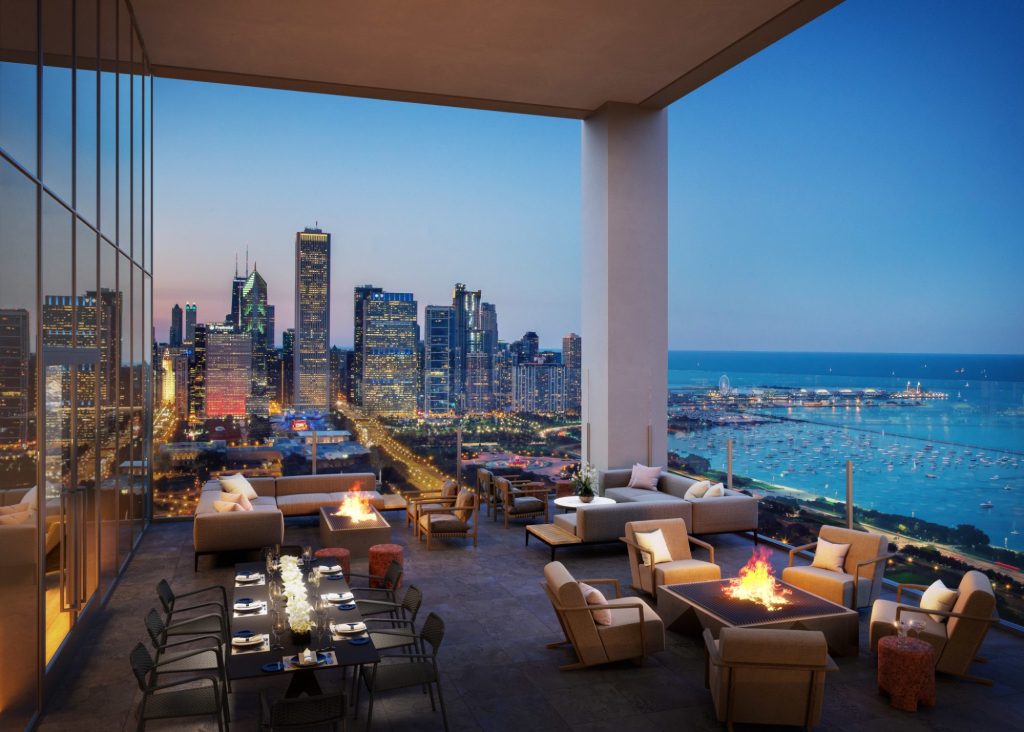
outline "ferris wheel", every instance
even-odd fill
[[[718,384],[718,390],[720,394],[724,396],[729,394],[731,391],[731,387],[729,377],[724,374],[720,378]]]

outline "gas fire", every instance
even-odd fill
[[[334,515],[349,517],[352,523],[360,523],[374,521],[377,519],[371,509],[370,497],[362,492],[354,491],[349,491],[345,498]]]
[[[790,590],[779,587],[770,562],[770,550],[763,547],[757,547],[746,565],[740,569],[737,577],[730,580],[728,585],[723,588],[723,592],[731,598],[755,602],[770,610],[776,610],[790,602],[787,596],[791,594]]]

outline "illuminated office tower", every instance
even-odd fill
[[[267,304],[266,347],[270,352],[276,348],[276,309],[274,305]]]
[[[447,414],[453,411],[452,377],[452,358],[455,336],[453,307],[428,305],[425,309],[424,336],[423,377],[424,410],[427,415]]]
[[[172,307],[169,334],[169,346],[176,348],[181,347],[183,338],[183,312],[181,307],[177,303]]]
[[[374,292],[365,302],[363,310],[363,370],[362,389],[363,407],[370,413],[392,415],[413,415],[416,410],[419,385],[417,375],[418,328],[417,323],[417,304],[412,293]]]
[[[243,289],[249,276],[248,267],[248,249],[246,252],[245,275],[240,276],[238,270],[238,259],[236,254],[235,269],[235,273],[232,280],[231,293],[231,312],[225,316],[225,322],[229,324],[237,330],[241,330],[242,305]]]
[[[175,389],[176,383],[174,377],[174,349],[166,347],[161,349],[162,351],[159,362],[160,369],[159,374],[159,388],[158,392],[160,399],[160,404],[167,406],[173,404],[175,399]]]
[[[244,417],[248,412],[247,403],[251,386],[252,347],[250,334],[237,332],[230,323],[218,324],[207,324],[205,356],[205,385],[206,393],[205,416],[209,418],[231,416]]]
[[[362,404],[363,352],[363,314],[365,303],[373,294],[383,292],[382,288],[368,285],[354,287],[354,303],[353,322],[354,326],[353,339],[353,350],[352,391],[348,397],[357,404]]]
[[[467,410],[466,396],[467,354],[481,350],[483,346],[483,335],[480,329],[480,309],[482,292],[467,290],[463,283],[457,283],[453,289],[452,304],[454,310],[455,340],[452,363],[453,381],[453,397],[459,412]]]
[[[29,408],[30,385],[29,314],[27,309],[1,309],[0,314],[0,446],[16,446],[26,444],[29,440],[29,429],[30,417]]]
[[[581,392],[582,358],[581,337],[573,332],[562,338],[562,360],[565,371],[565,408],[567,412],[575,414],[579,413],[581,409]]]
[[[492,359],[492,390],[493,408],[500,410],[513,410],[514,386],[516,362],[516,357],[507,343],[499,343],[495,349]]]
[[[268,324],[267,287],[266,282],[254,267],[242,287],[239,331],[249,335],[252,353],[251,362],[251,385],[249,398],[247,403],[248,413],[266,417],[269,413],[269,395],[267,385],[267,339],[266,335]]]
[[[189,366],[189,418],[194,419],[200,419],[205,416],[206,394],[206,356],[207,328],[206,324],[197,324],[194,336],[192,355]]]
[[[183,339],[182,345],[187,349],[192,349],[194,344],[196,324],[197,320],[197,306],[193,303],[186,303],[185,310],[185,321]]]
[[[294,349],[295,331],[293,327],[283,330],[282,336],[281,369],[281,406],[290,406],[294,404],[294,366],[295,362],[294,355]]]
[[[319,229],[308,227],[295,235],[295,314],[294,359],[294,403],[297,409],[328,410],[330,402],[329,346],[330,261],[331,235]]]
[[[537,363],[521,363],[515,369],[514,394],[515,411],[546,414],[561,414],[565,412],[565,369],[560,363]]]

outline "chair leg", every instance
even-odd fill
[[[438,699],[441,707],[443,723],[445,732],[448,732],[449,729],[447,720],[445,704],[444,703],[440,680],[438,677],[437,683]]]

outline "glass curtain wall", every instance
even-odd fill
[[[0,0],[0,600],[5,620],[0,630],[0,729],[25,729],[43,705],[47,675],[114,582],[146,526],[150,507],[151,331],[152,86],[144,48],[126,0]]]

